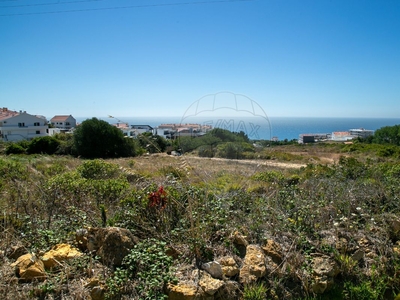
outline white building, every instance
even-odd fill
[[[9,141],[30,140],[36,137],[48,136],[48,128],[47,121],[44,117],[31,115],[27,113],[22,111],[18,112],[9,110],[6,108],[0,108],[0,136],[3,141]]]
[[[76,127],[76,119],[71,115],[55,115],[50,121],[52,126],[53,126],[62,130],[63,131],[68,131]]]
[[[367,130],[363,128],[358,128],[360,129],[350,129],[349,131],[351,136],[365,138],[374,134],[374,131],[372,130]]]

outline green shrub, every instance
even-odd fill
[[[53,154],[57,151],[60,144],[60,143],[56,138],[49,136],[45,136],[43,137],[39,137],[35,138],[30,142],[26,151],[30,154]]]
[[[77,169],[78,173],[84,178],[89,179],[108,179],[117,177],[119,173],[119,165],[115,164],[104,161],[100,159],[96,159],[94,160],[86,161],[81,165]]]
[[[21,145],[14,143],[10,143],[6,148],[5,152],[7,155],[14,154],[23,154],[27,151]]]

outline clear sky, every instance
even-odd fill
[[[181,116],[192,103],[205,95],[225,91],[245,95],[258,103],[269,116],[384,117],[400,117],[400,0],[375,1],[365,0],[282,0],[217,1],[197,0],[0,0],[0,106],[15,110],[25,110],[29,113],[43,115],[49,118],[56,114],[71,114],[76,117],[94,117]]]

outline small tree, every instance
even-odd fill
[[[43,137],[39,137],[35,138],[30,142],[28,146],[27,151],[29,154],[42,154],[40,153],[47,154],[54,154],[57,150],[60,144],[60,143],[56,138],[49,136],[45,136]]]
[[[124,137],[122,131],[106,122],[107,121],[100,120],[96,118],[86,120],[74,130],[74,147],[77,155],[88,158],[103,158],[126,157],[135,155],[135,147],[133,142],[129,139]]]

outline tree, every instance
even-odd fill
[[[135,146],[133,141],[129,138],[125,138],[121,130],[111,125],[105,121],[95,118],[86,120],[74,130],[74,147],[77,155],[88,158],[105,158],[126,157],[135,155]]]
[[[59,140],[53,137],[49,136],[46,136],[42,137],[38,137],[31,140],[28,146],[27,150],[28,154],[53,154],[57,151],[60,144]]]
[[[374,141],[377,143],[384,144],[388,143],[389,144],[400,145],[400,125],[396,125],[392,126],[386,126],[379,129],[375,131],[374,136]]]

